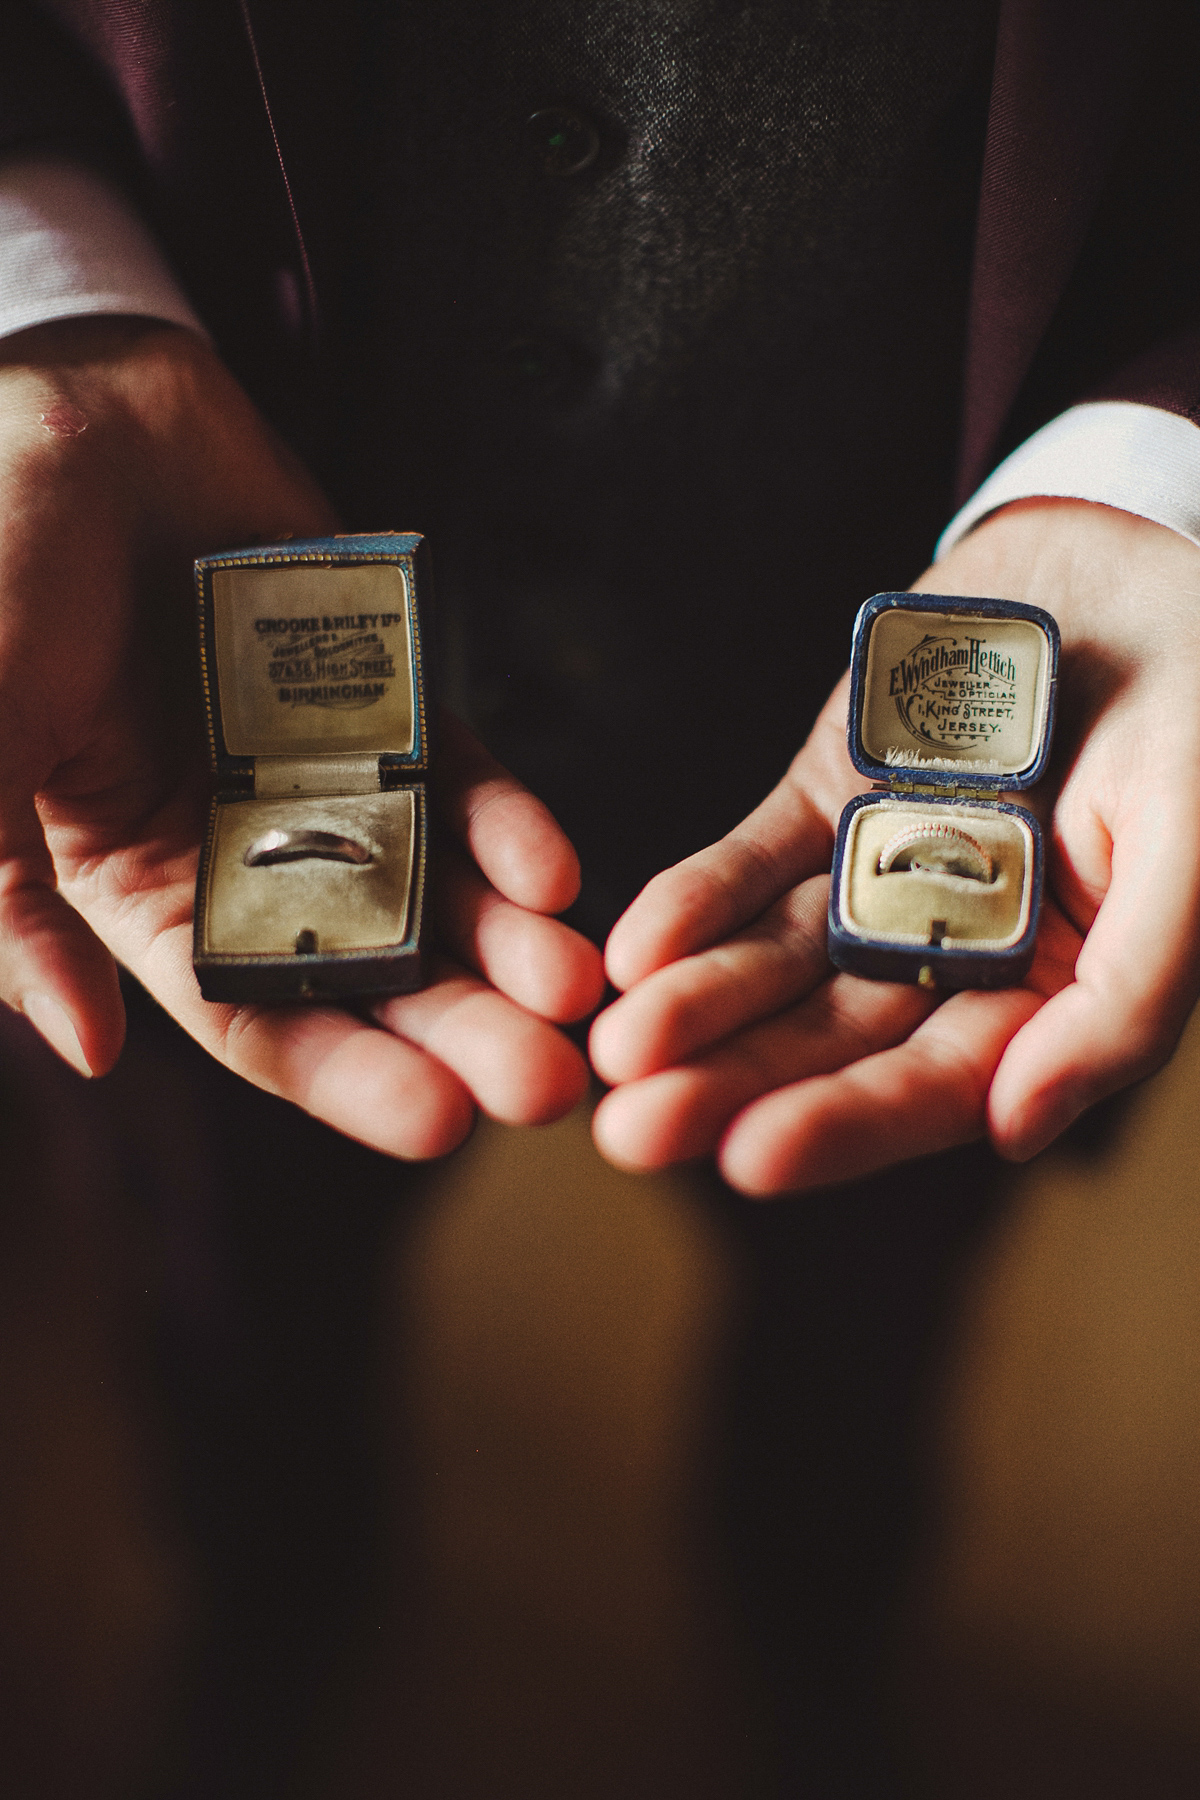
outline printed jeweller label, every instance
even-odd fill
[[[868,754],[889,765],[961,767],[996,774],[1018,773],[1037,756],[1047,674],[1046,639],[1036,625],[1021,619],[957,619],[944,615],[897,609],[874,620],[868,656],[862,742]]]
[[[403,755],[412,751],[415,728],[415,697],[408,589],[404,569],[392,564],[214,569],[211,581],[225,748],[233,755],[291,755],[383,749]]]

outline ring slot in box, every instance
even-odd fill
[[[870,978],[950,989],[1012,985],[1023,979],[1033,960],[1044,883],[1041,825],[1030,811],[998,796],[1031,788],[1044,771],[1050,750],[1056,695],[1059,637],[1054,619],[1042,609],[1013,602],[893,593],[874,596],[860,611],[854,631],[848,735],[850,755],[858,771],[874,778],[875,790],[851,801],[842,814],[836,843],[829,903],[829,955],[838,968]]]
[[[217,786],[198,873],[193,963],[205,999],[222,1001],[338,999],[409,991],[421,985],[428,831],[426,787],[429,753],[420,599],[428,584],[424,541],[416,534],[389,533],[288,543],[207,557],[196,562],[205,699]]]

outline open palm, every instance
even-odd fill
[[[544,808],[451,721],[444,732],[436,795],[448,838],[434,901],[438,935],[447,954],[425,992],[379,1003],[370,1018],[334,1007],[217,1007],[201,1000],[191,969],[192,896],[208,791],[197,692],[190,560],[204,551],[336,529],[329,504],[206,346],[185,330],[107,318],[42,327],[6,341],[0,361],[0,776],[0,992],[81,1070],[102,1073],[118,1055],[124,1024],[113,956],[124,962],[199,1041],[239,1072],[362,1140],[401,1157],[440,1155],[467,1134],[477,1102],[500,1118],[526,1122],[557,1116],[580,1096],[587,1076],[581,1057],[549,1021],[578,1018],[596,1002],[602,977],[595,949],[550,916],[571,902],[579,880],[575,854]]]

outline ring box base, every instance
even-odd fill
[[[203,938],[194,960],[204,998],[217,1001],[338,999],[403,993],[422,986],[422,918],[427,836],[426,800],[423,786],[408,786],[370,796],[339,795],[263,801],[247,796],[214,799],[201,871]],[[378,860],[365,869],[321,859],[246,868],[244,850],[270,830],[287,830],[293,814],[301,828],[333,831],[379,846]],[[312,931],[318,948],[309,954],[295,949],[295,941],[302,931]]]

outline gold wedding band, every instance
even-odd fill
[[[993,860],[975,838],[959,827],[944,823],[928,823],[924,825],[906,827],[888,840],[879,856],[878,871],[880,875],[916,870],[949,874],[989,884],[994,878]]]
[[[285,829],[273,828],[256,839],[246,850],[242,860],[247,867],[263,866],[312,858],[362,865],[371,861],[373,853],[368,847],[353,839],[333,832],[310,829]]]

